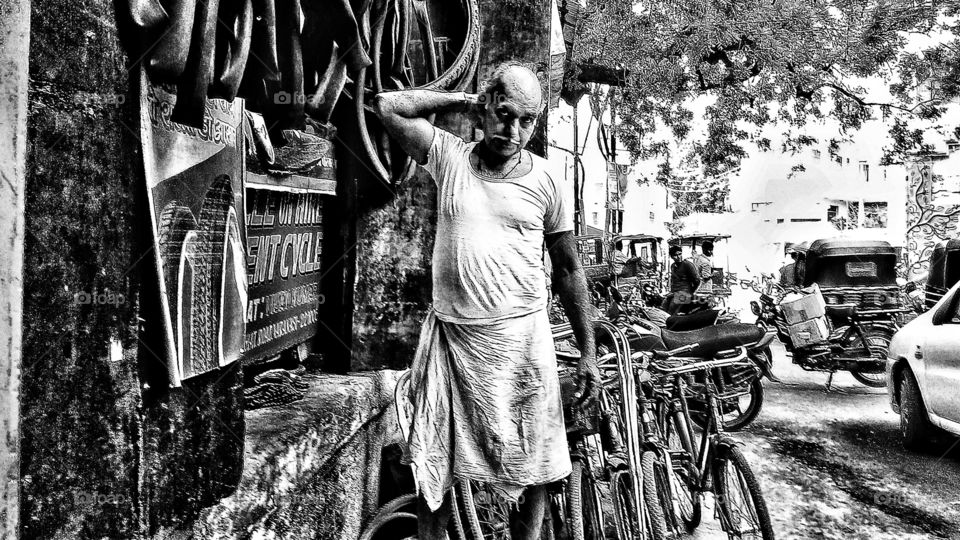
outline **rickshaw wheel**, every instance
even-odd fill
[[[884,362],[892,337],[892,333],[889,329],[881,327],[872,327],[864,330],[864,338],[865,344],[871,351],[873,357],[877,358],[879,362]],[[851,370],[851,374],[857,381],[866,386],[876,388],[882,388],[886,386],[886,375],[884,370],[877,372],[864,372],[855,370]],[[858,347],[863,346],[858,338],[853,345]]]

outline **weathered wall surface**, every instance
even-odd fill
[[[189,522],[204,508],[231,492],[239,478],[243,447],[243,417],[239,399],[242,379],[237,369],[211,373],[170,391],[163,382],[162,350],[159,339],[154,269],[143,195],[136,109],[111,3],[53,1],[33,3],[29,98],[22,408],[21,531],[22,538],[125,538]]]
[[[0,162],[0,276],[0,538],[15,537],[19,527],[19,407],[22,330],[24,212],[27,100],[27,52],[29,48],[29,3],[22,0],[5,0],[0,10],[0,113]]]
[[[33,2],[30,59],[25,272],[23,388],[21,396],[22,474],[21,537],[26,538],[80,537],[122,537],[137,529],[135,506],[138,494],[135,467],[140,452],[136,444],[139,425],[136,410],[138,399],[135,363],[129,354],[110,362],[112,342],[129,351],[135,349],[137,278],[130,270],[134,260],[130,160],[129,129],[136,127],[123,105],[128,82],[113,26],[113,9],[107,4],[56,2]]]
[[[355,300],[352,335],[352,369],[402,368],[409,365],[416,348],[421,323],[431,302],[431,262],[436,220],[436,189],[431,177],[420,168],[410,181],[390,187],[360,184],[357,228]],[[549,66],[550,2],[546,0],[480,0],[481,52],[478,75],[482,82],[499,63],[510,60],[536,66],[537,70],[546,72]],[[474,132],[465,115],[451,115],[438,119],[438,124],[469,140]],[[539,129],[527,148],[543,156],[545,149],[545,115],[542,115]]]

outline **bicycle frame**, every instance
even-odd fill
[[[694,487],[698,492],[713,491],[716,496],[716,486],[719,479],[713,477],[716,472],[711,466],[716,457],[717,449],[724,441],[724,430],[719,408],[718,390],[710,375],[711,370],[726,366],[730,366],[749,362],[745,348],[741,347],[736,357],[705,361],[699,359],[669,358],[668,361],[694,361],[689,364],[676,367],[655,366],[654,370],[672,379],[664,401],[665,407],[661,408],[659,416],[660,425],[669,435],[668,418],[676,427],[678,436],[685,452],[697,451],[695,456],[690,456],[695,465],[693,469],[687,471],[694,474]],[[687,401],[686,382],[683,375],[700,371],[706,374],[704,385],[701,395],[705,396],[709,415],[701,433],[698,445],[694,447],[693,443],[695,439]],[[717,510],[723,530],[732,529],[730,517],[725,514],[726,508],[722,505],[718,505]]]

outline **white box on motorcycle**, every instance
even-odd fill
[[[783,313],[785,319],[788,324],[797,324],[825,316],[826,303],[817,284],[811,286],[800,290],[799,293],[789,293],[780,301],[780,307]]]
[[[798,348],[820,343],[827,341],[830,335],[830,333],[825,316],[821,316],[795,324],[788,325],[787,329],[794,347]]]

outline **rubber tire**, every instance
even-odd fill
[[[774,540],[775,536],[773,530],[768,509],[758,481],[742,452],[734,445],[730,443],[721,443],[717,448],[717,458],[714,462],[714,487],[717,504],[717,512],[723,512],[723,508],[730,498],[727,494],[728,488],[723,470],[725,466],[733,466],[740,471],[751,502],[756,513],[757,523],[760,529],[761,537],[765,540]]]
[[[603,540],[603,531],[599,530],[599,513],[601,509],[595,506],[596,500],[594,496],[595,485],[592,478],[579,460],[575,460],[572,464],[572,470],[566,491],[568,525],[566,538],[573,540]]]
[[[889,328],[875,326],[864,329],[864,339],[869,345],[871,336],[885,342],[883,349],[883,360],[880,362],[885,362],[886,353],[888,349],[894,333]],[[851,374],[857,381],[866,386],[874,388],[884,388],[886,385],[886,379],[885,372],[882,370],[877,373],[862,373],[858,371],[850,371]],[[860,343],[859,337],[854,343]]]
[[[408,494],[396,498],[392,500],[380,507],[360,536],[358,540],[372,540],[384,525],[390,524],[396,519],[410,519],[411,517],[416,521],[417,503],[416,495]],[[401,511],[412,505],[412,512],[408,511]]]
[[[741,430],[753,422],[757,417],[761,411],[763,406],[765,395],[762,378],[758,378],[751,383],[750,390],[752,398],[745,412],[738,417],[730,421],[724,420],[724,431],[729,432],[736,432]],[[704,413],[700,412],[699,408],[706,409],[705,403],[691,398],[689,402],[697,404],[698,411],[691,411],[691,419],[698,428],[703,429],[705,421]]]
[[[724,421],[724,430],[731,432],[739,431],[753,422],[757,417],[761,411],[763,406],[765,395],[762,379],[759,378],[751,383],[750,392],[753,398],[744,414],[732,421]]]
[[[674,508],[673,493],[670,484],[670,476],[672,473],[672,462],[669,458],[669,452],[662,448],[656,450],[657,455],[657,459],[654,465],[654,473],[653,477],[656,484],[657,495],[663,512],[665,522],[668,532],[672,534],[679,533],[681,523],[677,513]]]
[[[903,446],[910,450],[919,450],[929,441],[932,433],[932,427],[929,422],[915,376],[909,368],[905,368],[902,373],[899,384],[900,404],[900,429]]]
[[[654,452],[648,451],[641,456],[641,465],[643,488],[643,503],[646,507],[647,515],[649,521],[648,526],[649,537],[653,540],[665,540],[669,530],[666,523],[655,475],[656,456]]]
[[[676,484],[680,485],[682,489],[690,495],[691,504],[690,515],[684,515],[682,509],[679,510],[678,516],[683,524],[686,531],[691,534],[700,526],[702,519],[702,505],[700,494],[695,488],[690,486],[686,479],[691,473],[683,474],[676,471],[677,464],[674,461],[672,473]],[[683,440],[676,431],[677,427],[674,420],[672,418],[668,420],[672,432],[676,433],[675,445],[670,445],[669,431],[665,431],[667,434],[667,441],[668,448],[674,448],[678,450],[684,450],[690,454],[692,458],[695,458],[696,450],[691,448],[684,448]],[[695,467],[691,464],[687,464],[692,468]],[[679,493],[673,498],[676,499]]]

